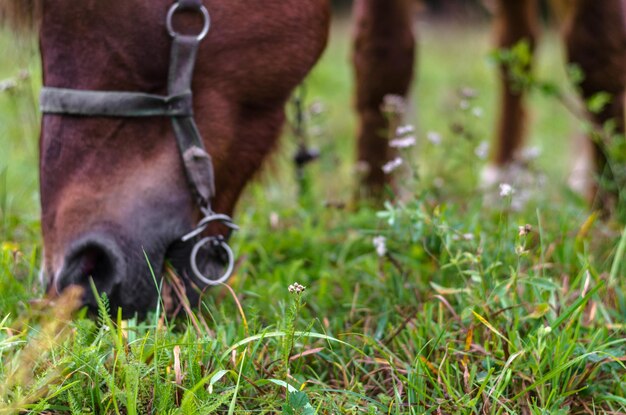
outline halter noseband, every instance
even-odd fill
[[[169,9],[166,21],[166,28],[173,40],[171,49],[167,96],[143,93],[112,91],[93,91],[46,87],[42,88],[40,100],[41,112],[49,114],[108,117],[140,117],[163,116],[170,117],[190,188],[204,217],[193,230],[181,238],[183,242],[199,237],[209,224],[216,222],[225,225],[228,229],[228,234],[200,238],[193,247],[190,259],[191,269],[198,279],[208,285],[217,285],[224,282],[231,276],[234,266],[234,254],[226,242],[233,231],[239,229],[230,216],[213,213],[210,202],[215,195],[214,173],[211,157],[207,152],[193,117],[193,103],[191,85],[199,43],[208,33],[210,26],[210,15],[201,0],[178,0]],[[197,264],[197,254],[205,244],[215,249],[221,248],[228,257],[228,266],[223,275],[216,279],[207,278],[200,271]],[[203,28],[198,35],[183,35],[176,32],[173,26],[173,17],[178,10],[189,10],[199,12],[203,18]]]

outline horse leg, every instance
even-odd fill
[[[574,5],[565,22],[563,31],[569,63],[577,65],[583,71],[584,78],[580,85],[581,96],[586,100],[601,92],[610,93],[610,102],[601,111],[591,114],[593,122],[600,127],[610,120],[615,121],[615,132],[624,134],[624,105],[626,78],[626,0],[578,0]],[[598,172],[610,181],[614,180],[601,141],[593,140],[595,167]],[[597,204],[607,208],[617,195],[616,190],[602,191],[596,184],[588,196],[595,199]]]
[[[396,95],[405,96],[409,89],[413,72],[415,49],[415,43],[412,27],[410,0],[356,0],[354,4],[355,20],[355,32],[353,58],[356,80],[356,106],[359,120],[358,145],[358,157],[359,165],[364,167],[364,174],[362,178],[362,193],[368,196],[380,196],[388,179],[381,169],[390,156],[387,137],[389,123],[382,111],[381,106],[386,95]]]
[[[493,162],[498,170],[512,163],[523,142],[526,118],[526,114],[524,106],[525,92],[512,84],[511,67],[505,63],[499,66],[500,98],[501,105],[496,133],[496,148],[492,154]],[[528,41],[530,48],[530,53],[533,53],[538,33],[538,13],[536,0],[497,0],[495,4],[494,31],[498,48],[505,49],[510,49],[521,41]],[[531,61],[525,69],[530,70]]]

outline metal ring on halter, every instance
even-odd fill
[[[218,285],[227,281],[230,277],[234,269],[234,255],[232,250],[226,242],[220,238],[216,237],[205,237],[196,243],[193,247],[190,260],[192,271],[199,280],[208,285]],[[228,254],[228,267],[221,277],[217,279],[210,279],[205,277],[200,271],[197,265],[197,255],[201,247],[208,243],[211,243],[222,248]]]
[[[227,215],[223,214],[209,213],[204,217],[192,231],[182,237],[181,241],[186,242],[201,234],[208,226],[211,222],[219,222],[229,228],[229,233],[225,236],[225,240],[229,238],[233,231],[239,230],[239,227],[235,224],[233,222],[231,217]]]
[[[175,2],[170,8],[167,14],[166,25],[168,31],[171,37],[173,38],[180,35],[173,29],[173,17],[176,12],[180,9],[194,10],[198,11],[202,14],[203,18],[203,26],[202,31],[195,37],[199,41],[205,38],[209,31],[211,22],[209,13],[205,6],[202,5],[198,8],[186,7],[182,7],[179,2]]]

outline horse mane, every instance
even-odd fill
[[[37,30],[41,14],[43,0],[2,0],[0,3],[0,28],[7,28],[19,34],[31,34]]]

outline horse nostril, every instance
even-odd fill
[[[59,292],[71,285],[77,285],[85,289],[85,298],[93,298],[92,294],[91,279],[98,292],[110,295],[119,281],[123,271],[123,258],[117,245],[108,239],[92,237],[78,242],[69,251],[65,258],[64,267],[56,279],[55,283]]]

